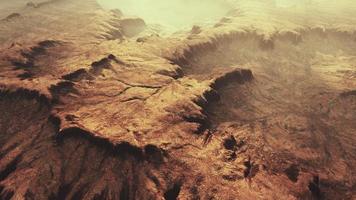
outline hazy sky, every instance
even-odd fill
[[[328,9],[334,12],[343,12],[356,11],[356,0],[337,0],[333,1],[327,0],[97,0],[104,7],[108,9],[119,8],[125,15],[142,17],[147,23],[156,23],[172,27],[178,29],[190,27],[195,24],[215,22],[222,18],[224,16],[237,5],[236,2],[241,1],[246,1],[253,4],[253,2],[270,2],[279,7],[289,7],[297,4],[302,5],[308,5],[312,2],[318,6],[314,7],[319,10],[324,10]]]
[[[227,2],[231,0],[98,0],[100,4],[107,8],[118,8],[126,15],[132,15],[139,16],[143,18],[149,23],[158,23],[171,26],[178,28],[185,26],[189,27],[196,23],[200,22],[217,21],[228,12],[231,8],[231,4]]]

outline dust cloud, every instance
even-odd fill
[[[205,1],[197,0],[97,0],[105,9],[119,9],[127,16],[142,17],[148,24],[159,24],[172,29],[173,30],[177,30],[185,28],[189,28],[195,25],[203,25],[215,23],[227,14],[231,10],[238,8],[239,3],[244,2],[253,6],[262,3],[267,7],[272,6],[283,9],[287,7],[297,9],[289,11],[307,17],[316,13],[315,11],[331,14],[345,13],[353,13],[356,4],[351,0],[328,1],[326,0],[203,0]]]
[[[203,24],[211,22],[215,22],[224,16],[227,12],[233,8],[233,1],[229,0],[205,0],[203,1],[199,0],[97,0],[104,8],[108,9],[119,8],[125,15],[132,16],[137,16],[143,18],[147,23],[164,25],[175,29],[179,29],[191,26],[197,24]]]

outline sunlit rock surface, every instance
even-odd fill
[[[214,24],[197,26],[160,37],[160,27],[147,23],[139,17],[125,16],[119,9],[106,10],[93,0],[81,0],[23,1],[0,1],[0,4],[0,173],[0,199],[235,199],[356,199],[356,33],[356,3],[346,0],[335,3],[320,1],[306,1],[302,4],[288,4],[284,1],[228,1],[233,5],[227,14]]]

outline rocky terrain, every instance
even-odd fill
[[[317,0],[288,7],[280,7],[272,1],[237,0],[231,10],[216,23],[162,36],[156,28],[137,17],[126,17],[119,9],[105,10],[94,0],[39,0],[30,2],[26,0],[0,1],[0,200],[85,199],[93,200],[138,199],[232,199],[356,199],[356,14],[356,3],[350,0],[325,4]]]

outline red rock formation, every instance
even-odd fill
[[[213,28],[199,27],[190,32],[161,37],[143,32],[147,26],[143,20],[126,18],[117,12],[103,10],[94,0],[58,0],[57,1],[35,2],[25,8],[26,2],[19,2],[15,10],[18,15],[0,21],[0,145],[0,199],[295,199],[353,199],[355,195],[355,123],[356,118],[355,73],[355,26],[346,21],[343,28],[332,24],[324,28],[318,27],[318,16],[308,24],[304,24],[286,11],[264,8],[269,11],[263,14],[258,7],[243,4]],[[277,17],[282,13],[285,18]]]

